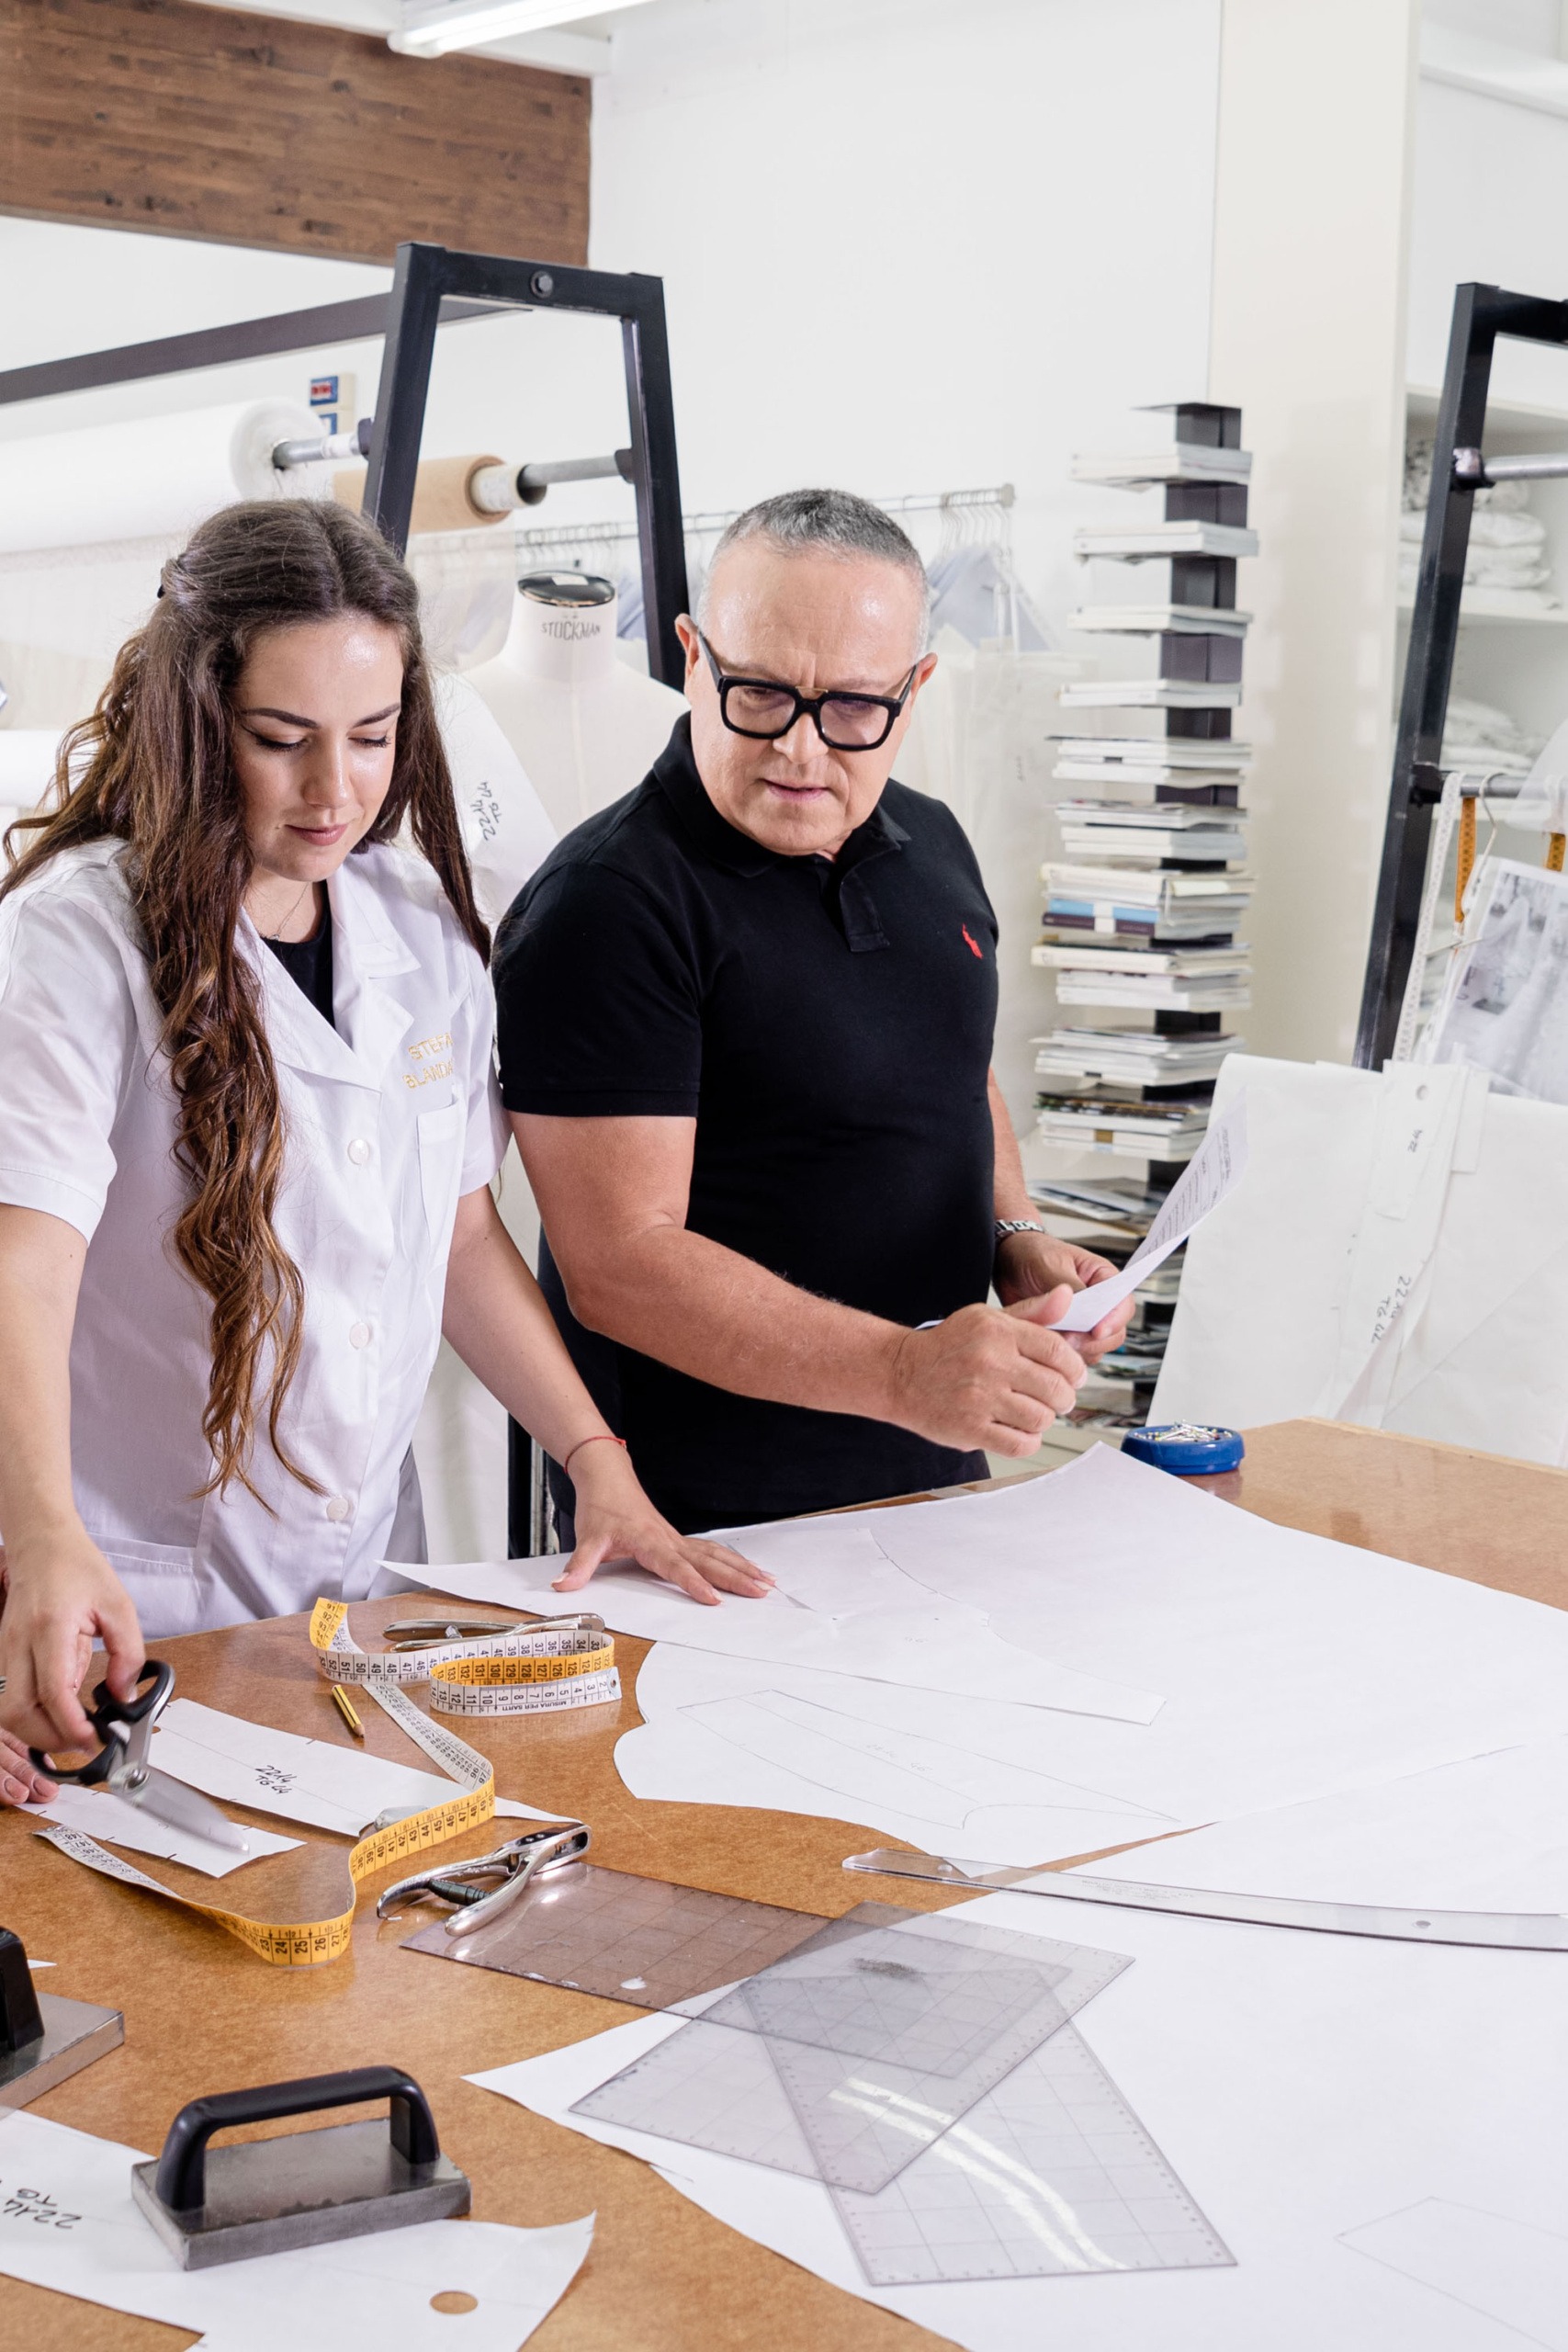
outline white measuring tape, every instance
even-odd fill
[[[271,1965],[309,1966],[336,1960],[349,1950],[360,1880],[491,1819],[495,1808],[492,1762],[417,1706],[401,1687],[405,1682],[429,1681],[432,1704],[444,1713],[472,1716],[514,1714],[614,1701],[621,1695],[612,1641],[601,1633],[531,1626],[479,1643],[446,1643],[412,1652],[366,1654],[351,1639],[344,1603],[321,1600],[311,1614],[310,1635],[318,1664],[329,1680],[359,1684],[456,1785],[450,1799],[358,1838],[345,1858],[350,1883],[346,1906],[327,1918],[277,1922],[255,1918],[182,1895],[106,1849],[82,1831],[57,1826],[38,1834],[73,1860],[102,1874],[210,1917]]]
[[[477,1716],[526,1713],[613,1702],[622,1695],[613,1641],[605,1633],[534,1625],[476,1641],[438,1643],[417,1650],[367,1654],[358,1647],[348,1630],[346,1607],[341,1602],[319,1599],[311,1614],[310,1634],[321,1670],[332,1681],[360,1684],[419,1739],[390,1701],[403,1682],[429,1682],[431,1709],[444,1714]],[[428,1718],[411,1707],[408,1711],[431,1729]]]

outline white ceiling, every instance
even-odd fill
[[[610,70],[615,29],[632,8],[612,8],[590,17],[577,18],[559,31],[546,31],[485,44],[474,53],[572,74],[599,74]],[[364,33],[384,35],[397,28],[400,18],[400,0],[212,0],[212,4],[243,8],[251,12],[317,22]]]

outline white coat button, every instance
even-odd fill
[[[350,1514],[351,1506],[347,1498],[340,1495],[330,1498],[325,1506],[325,1514],[329,1521],[338,1522],[344,1521]]]
[[[369,1141],[363,1137],[355,1137],[347,1145],[347,1156],[354,1164],[363,1166],[371,1159],[372,1147]]]
[[[368,1343],[372,1335],[370,1325],[360,1320],[352,1327],[348,1335],[351,1346],[355,1349],[361,1349]]]

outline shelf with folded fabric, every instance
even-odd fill
[[[1450,699],[1494,715],[1495,745],[1529,758],[1553,731],[1568,707],[1562,680],[1562,630],[1568,627],[1568,480],[1542,479],[1479,493],[1474,511]],[[1435,431],[1438,394],[1431,387],[1410,387],[1406,396],[1406,466],[1400,526],[1402,565],[1396,598],[1404,644],[1414,598],[1414,573],[1425,516],[1427,477],[1416,454]],[[1568,410],[1494,399],[1488,403],[1482,446],[1494,456],[1568,451]],[[1472,732],[1466,744],[1482,752],[1494,738]],[[1396,693],[1404,672],[1403,659],[1396,665]]]
[[[1529,628],[1557,628],[1568,627],[1568,605],[1531,609],[1496,603],[1482,591],[1462,596],[1460,615],[1461,624],[1492,624]],[[1403,594],[1398,600],[1398,610],[1403,616],[1413,613],[1414,598]]]

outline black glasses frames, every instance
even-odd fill
[[[722,722],[732,731],[752,740],[772,741],[786,735],[803,715],[809,715],[825,746],[850,752],[874,750],[885,743],[909,696],[920,662],[916,660],[897,695],[884,695],[833,691],[811,698],[778,681],[728,674],[721,668],[712,647],[700,628],[696,633],[718,692]]]

